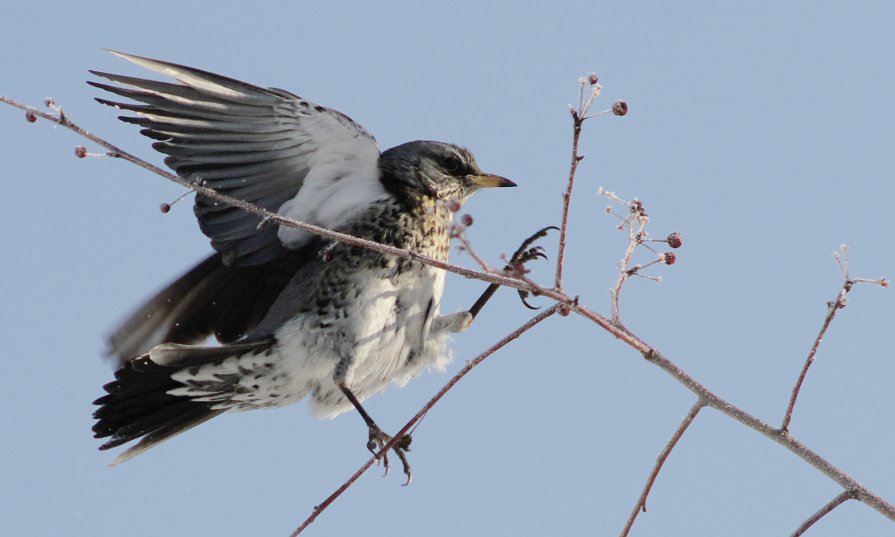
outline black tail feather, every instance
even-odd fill
[[[169,395],[168,391],[182,386],[170,377],[178,368],[159,366],[145,357],[124,364],[115,374],[115,380],[103,387],[108,392],[93,403],[101,407],[94,412],[94,417],[97,421],[93,428],[95,438],[110,438],[99,449],[104,450],[113,448],[142,437],[140,442],[120,455],[113,464],[129,459],[157,444],[199,424],[225,411],[212,408],[212,403],[196,401],[188,397]]]

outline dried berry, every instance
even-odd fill
[[[623,116],[627,114],[628,110],[628,106],[625,101],[619,100],[614,103],[612,107],[612,113],[617,116]]]
[[[472,226],[474,222],[473,218],[472,216],[468,214],[464,214],[461,218],[461,220],[462,224],[466,227]]]
[[[36,122],[38,118],[37,117],[35,113],[29,110],[25,112],[25,118],[28,122],[32,123]]]
[[[171,204],[167,203],[162,203],[159,208],[162,213],[168,213],[171,209]]]
[[[75,154],[77,158],[85,158],[87,155],[87,151],[86,147],[82,146],[77,146],[75,149]]]
[[[673,265],[676,261],[676,255],[672,252],[665,252],[660,255],[660,260],[667,265]]]
[[[668,234],[667,241],[670,247],[675,249],[681,247],[682,243],[682,236],[676,232]]]

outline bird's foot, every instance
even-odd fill
[[[367,446],[368,450],[378,458],[381,456],[386,476],[388,474],[389,466],[388,453],[384,452],[380,453],[385,446],[392,442],[392,437],[381,430],[377,425],[374,424],[369,427],[369,436]],[[406,479],[404,486],[410,485],[412,479],[412,471],[407,459],[406,452],[410,450],[412,439],[410,435],[403,435],[391,448],[402,462],[404,472]]]
[[[436,317],[432,324],[431,332],[436,333],[444,332],[455,333],[459,333],[466,330],[472,323],[474,319],[474,315],[469,311],[461,311],[455,313]]]
[[[554,226],[548,226],[538,231],[526,239],[515,252],[508,263],[504,268],[508,272],[513,273],[517,276],[523,276],[529,271],[525,268],[525,264],[531,261],[539,259],[547,259],[543,246],[532,246],[537,240],[547,235],[550,230],[559,230]],[[540,309],[528,303],[529,292],[524,290],[518,290],[519,297],[524,305],[530,309]]]

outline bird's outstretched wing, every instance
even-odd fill
[[[120,119],[143,127],[142,133],[156,141],[152,147],[169,156],[164,160],[179,176],[287,216],[331,229],[341,228],[375,201],[387,195],[379,180],[377,143],[365,129],[340,112],[316,104],[284,90],[267,89],[197,69],[123,53],[112,53],[150,70],[176,79],[177,84],[94,71],[90,72],[118,84],[88,83],[136,102],[128,103],[97,99],[100,103],[135,113]],[[119,366],[160,343],[197,343],[212,335],[223,343],[236,342],[252,330],[263,317],[297,270],[315,256],[323,241],[302,231],[274,226],[259,227],[260,218],[237,208],[219,204],[204,196],[196,196],[195,210],[201,228],[217,251],[136,309],[109,338],[109,353]]]
[[[97,99],[100,103],[136,113],[137,117],[121,116],[122,121],[143,126],[143,134],[158,141],[152,147],[168,156],[164,162],[184,178],[282,214],[329,228],[339,227],[384,194],[378,179],[379,150],[375,140],[364,128],[340,112],[316,104],[284,90],[266,89],[198,69],[113,51],[118,56],[150,70],[177,79],[178,84],[161,82],[95,71],[91,73],[122,85],[116,86],[90,81],[91,85],[144,104],[130,104]],[[226,265],[259,265],[281,257],[290,249],[300,248],[310,237],[306,233],[269,226],[259,228],[260,217],[197,195],[195,209],[201,227]]]

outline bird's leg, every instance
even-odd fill
[[[343,382],[337,382],[338,387],[355,408],[368,426],[369,434],[367,446],[368,450],[375,455],[392,440],[391,436],[383,432],[367,412],[353,393]],[[406,456],[406,452],[410,450],[410,446],[412,439],[410,435],[404,435],[398,441],[392,448],[392,449],[401,461],[403,466],[403,470],[407,479],[404,485],[409,485],[412,479],[412,471]],[[386,453],[382,453],[382,458],[386,476],[389,469],[388,457]]]
[[[538,231],[523,241],[504,268],[505,271],[518,272],[526,262],[540,258],[547,259],[541,246],[531,246],[534,242],[543,237],[552,229],[554,230],[559,229],[554,226],[548,226]],[[494,294],[500,286],[497,284],[491,284],[467,312],[470,316],[469,325]],[[527,303],[528,293],[520,290],[519,294],[522,301],[525,306],[531,309],[537,309]]]
[[[462,332],[470,326],[477,315],[494,294],[500,286],[496,284],[490,284],[469,310],[437,317],[433,321],[431,331],[437,333],[443,331],[453,333]],[[529,261],[539,258],[547,259],[541,246],[531,246],[536,240],[546,235],[550,229],[558,229],[552,225],[540,230],[526,239],[516,251],[503,270],[512,273],[521,271],[524,264]],[[531,309],[538,309],[527,303],[528,292],[519,290],[519,295],[524,305]]]

